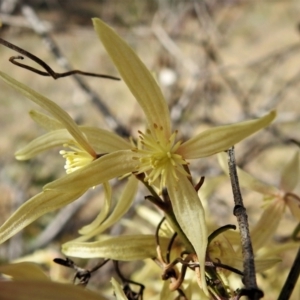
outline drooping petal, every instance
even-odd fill
[[[33,140],[21,149],[14,153],[17,160],[26,160],[30,159],[43,152],[52,148],[61,146],[66,143],[68,143],[72,141],[72,137],[69,132],[65,129],[59,129],[61,130],[57,130],[51,131]]]
[[[148,258],[153,258],[157,256],[156,247],[155,236],[151,235],[124,235],[122,236],[114,237],[107,239],[103,241],[91,242],[69,242],[63,245],[62,246],[62,252],[67,256],[71,256],[85,258],[108,258],[114,260],[128,261],[137,260],[142,260]],[[167,238],[160,238],[160,245],[164,251],[166,251],[168,244],[171,241]]]
[[[172,176],[167,177],[167,188],[176,219],[184,233],[191,243],[195,250],[199,261],[201,273],[202,288],[206,294],[208,293],[205,278],[205,263],[206,251],[208,240],[207,230],[204,211],[200,200],[194,188],[191,183],[185,175],[178,173],[178,181]]]
[[[99,19],[94,18],[93,23],[96,31],[100,39],[128,87],[141,106],[146,116],[150,129],[153,129],[153,125],[156,124],[163,127],[166,137],[169,137],[171,133],[170,124],[170,116],[166,101],[165,100],[160,89],[152,75],[143,63],[125,41],[124,41],[117,35],[115,31],[108,26]]]
[[[108,299],[101,296],[101,295],[83,288],[68,284],[64,284],[55,282],[47,281],[25,280],[27,281],[0,281],[0,286],[1,294],[0,299],[3,300],[46,300],[61,299],[84,300],[106,300]]]
[[[79,241],[87,240],[92,237],[98,235],[105,230],[110,227],[121,219],[121,218],[128,210],[130,208],[136,194],[138,185],[138,180],[134,177],[136,176],[131,176],[128,181],[120,199],[119,200],[116,205],[116,206],[109,217],[98,227],[93,229],[87,228],[87,226],[82,228],[78,233],[83,234],[87,235],[81,238],[77,239]]]
[[[99,214],[97,216],[93,221],[93,222],[88,225],[84,226],[83,228],[78,231],[82,234],[84,234],[93,231],[100,226],[101,223],[107,218],[111,205],[112,191],[111,186],[108,182],[104,182],[103,185],[105,198],[104,203],[101,209]]]
[[[237,167],[237,170],[240,186],[250,190],[255,191],[261,194],[266,195],[274,196],[280,193],[280,190],[274,186],[272,186],[261,181],[257,179],[248,173]],[[218,160],[221,167],[224,172],[229,176],[229,172],[227,159],[227,155],[223,152],[222,153],[218,153]]]
[[[287,193],[284,198],[285,202],[293,216],[300,222],[300,197],[292,193]]]
[[[118,281],[116,281],[112,276],[111,282],[113,286],[113,289],[115,294],[116,300],[128,300],[128,299],[125,294],[121,286]]]
[[[136,170],[138,165],[137,161],[132,158],[133,154],[132,150],[121,150],[103,156],[92,162],[86,166],[44,186],[45,190],[57,189],[58,190],[66,190],[74,188],[74,186],[78,188],[89,188],[123,175],[128,174]]]
[[[78,190],[73,188],[62,192],[61,190],[57,191],[45,191],[38,194],[27,201],[16,210],[11,216],[0,228],[0,244],[2,243],[11,237],[31,223],[41,216],[49,212],[60,208],[70,203],[75,200],[87,191],[84,189]]]
[[[30,117],[40,126],[46,130],[49,131],[61,129],[65,128],[64,127],[61,122],[58,121],[58,120],[43,113],[35,110],[31,110],[29,113]]]
[[[55,103],[49,99],[40,94],[23,84],[10,77],[10,76],[0,71],[0,77],[8,84],[13,88],[22,93],[26,97],[31,100],[44,109],[54,116],[57,120],[63,124],[64,126],[70,133],[73,137],[81,146],[84,149],[92,156],[96,156],[96,154],[81,131],[79,129],[77,125],[71,117],[61,108]]]
[[[209,156],[219,152],[225,151],[242,140],[263,128],[270,124],[276,116],[276,111],[272,111],[264,116],[258,119],[243,122],[230,125],[221,126],[212,128],[205,131],[199,134],[187,141],[182,144],[179,148],[177,152],[181,155],[186,159],[194,159]]]
[[[38,264],[30,262],[19,262],[21,263],[16,263],[1,265],[0,268],[0,273],[7,275],[12,277],[13,280],[41,280],[50,281],[50,278],[46,275],[42,269]]]
[[[299,152],[298,149],[289,162],[288,162],[284,168],[282,173],[280,185],[281,189],[285,191],[286,192],[292,192],[295,188],[299,182],[300,176],[300,165]]]
[[[282,217],[284,212],[285,206],[284,202],[279,200],[273,199],[270,203],[266,209],[265,208],[259,220],[255,226],[250,232],[252,242],[252,246],[255,253],[262,247],[268,244],[268,243],[273,236],[277,228]]]
[[[271,258],[267,257],[269,258],[262,258],[264,259],[256,258],[254,259],[255,265],[255,270],[258,274],[258,272],[262,272],[267,270],[274,266],[276,264],[280,262],[282,260],[279,258]],[[243,270],[243,266],[244,262],[243,258],[240,256],[235,256],[235,258],[233,263],[231,266],[239,270]]]

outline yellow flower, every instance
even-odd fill
[[[229,148],[243,139],[270,124],[277,113],[273,111],[259,119],[243,122],[237,124],[222,126],[207,130],[184,142],[176,140],[177,131],[172,132],[170,116],[167,104],[158,85],[149,71],[129,46],[109,27],[98,19],[93,19],[96,32],[125,82],[145,113],[147,124],[146,132],[139,132],[140,140],[135,147],[129,146],[106,154],[94,160],[85,166],[68,174],[64,177],[49,184],[44,187],[45,192],[52,191],[63,193],[74,190],[85,190],[114,178],[132,173],[145,173],[148,184],[157,186],[155,182],[159,181],[159,188],[166,187],[170,198],[176,219],[182,230],[192,245],[199,259],[202,279],[205,278],[204,269],[207,241],[207,232],[203,207],[187,171],[188,160],[209,156]],[[36,98],[41,99],[39,105],[43,107],[45,102],[49,100],[1,73],[1,77],[32,100],[37,102]],[[82,149],[91,154],[89,148],[81,138],[80,146],[85,145]],[[207,292],[205,280],[202,280],[203,289]],[[0,241],[4,241],[7,237],[3,237]]]
[[[239,168],[237,169],[240,185],[243,187],[261,194],[265,196],[265,204],[263,212],[259,220],[253,229],[251,230],[252,244],[254,251],[258,251],[262,246],[266,245],[277,229],[286,207],[287,207],[295,218],[300,222],[300,197],[292,192],[295,188],[299,181],[300,175],[299,152],[298,149],[292,158],[283,169],[280,181],[279,187],[273,186],[265,183],[257,179]],[[226,165],[227,158],[225,153],[218,154],[219,162],[223,170],[228,174],[228,169]]]

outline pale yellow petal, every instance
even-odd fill
[[[258,251],[261,247],[266,246],[272,237],[273,237],[276,230],[282,217],[284,212],[285,206],[283,201],[278,201],[274,199],[270,203],[267,207],[263,212],[259,220],[254,227],[250,232],[252,243],[252,245],[254,252]]]
[[[80,234],[86,234],[92,231],[93,231],[100,226],[100,225],[107,217],[109,213],[110,207],[111,209],[112,191],[111,186],[108,182],[104,182],[103,184],[104,192],[105,197],[103,198],[105,199],[104,202],[103,206],[100,211],[100,212],[97,216],[93,221],[92,223],[81,228],[79,231]]]
[[[286,197],[284,198],[289,209],[293,216],[300,222],[300,200],[299,196],[291,193],[284,196]]]
[[[90,237],[95,236],[99,234],[120,220],[124,214],[128,211],[131,206],[137,191],[138,184],[138,180],[134,177],[136,176],[131,176],[128,181],[123,192],[121,197],[118,201],[115,208],[114,209],[111,214],[107,218],[98,228],[94,228],[93,230],[87,230],[84,226],[78,233],[88,235],[82,238],[86,239],[87,241]]]
[[[96,31],[100,39],[118,70],[122,78],[142,108],[146,116],[150,128],[153,128],[154,123],[163,127],[167,137],[169,137],[171,132],[170,127],[170,119],[168,107],[160,89],[150,72],[130,47],[117,35],[115,31],[108,26],[99,19],[94,18],[93,23]]]
[[[271,268],[275,265],[281,261],[281,259],[279,258],[263,258],[265,259],[256,258],[254,259],[255,263],[255,271],[258,272],[256,273],[265,271]],[[244,262],[242,257],[240,257],[236,256],[234,261],[232,265],[231,266],[239,270],[243,270],[243,266]]]
[[[16,90],[22,93],[26,97],[31,100],[44,109],[54,116],[57,120],[63,124],[64,126],[70,133],[73,137],[81,146],[84,149],[92,156],[95,156],[96,154],[72,118],[61,108],[57,104],[40,94],[23,84],[17,81],[6,74],[0,71],[0,77],[8,84]]]
[[[33,280],[29,281],[0,281],[0,288],[1,292],[0,299],[3,300],[49,300],[58,299],[87,300],[106,300],[108,299],[103,297],[98,293],[97,293],[70,284],[65,284],[48,281],[37,281]]]
[[[21,263],[16,263],[0,265],[0,273],[7,275],[12,277],[13,280],[43,280],[50,281],[49,277],[45,274],[41,267],[37,264],[32,262],[19,262]]]
[[[237,170],[240,186],[250,190],[255,191],[261,194],[266,195],[274,196],[280,193],[279,189],[274,186],[269,185],[257,179],[248,173],[237,167]],[[224,172],[229,176],[228,162],[227,155],[227,154],[223,152],[218,154],[218,160],[221,167]]]
[[[83,126],[79,126],[80,130],[84,133],[87,138],[89,142],[98,154],[101,153],[108,153],[119,150],[124,150],[131,149],[132,145],[127,141],[118,135],[113,132],[98,128],[94,127]]]
[[[121,151],[117,151],[103,156],[92,162],[88,165],[61,178],[48,184],[44,188],[45,190],[50,189],[68,190],[75,187],[80,188],[87,188],[95,186],[109,180],[123,175],[128,174],[136,170],[139,163],[131,157],[133,157],[133,152],[129,150],[123,150]]]
[[[205,261],[207,244],[208,240],[207,229],[205,219],[205,214],[200,200],[194,188],[186,176],[180,173],[177,173],[178,177],[177,181],[172,175],[167,178],[167,189],[171,200],[174,213],[177,220],[182,230],[193,246],[198,258],[200,266],[202,283],[202,287],[207,295],[207,290],[205,278]]]
[[[300,176],[300,166],[299,151],[297,150],[296,152],[286,165],[283,170],[281,178],[280,186],[283,191],[287,192],[292,192],[295,188],[299,182]]]
[[[63,191],[45,191],[36,195],[27,201],[16,210],[12,215],[0,228],[0,244],[2,243],[31,223],[41,216],[49,212],[60,208],[72,202],[82,195],[86,190],[77,190],[73,188],[73,189]]]
[[[45,151],[55,147],[62,147],[63,144],[68,143],[73,139],[69,132],[65,129],[59,129],[61,130],[57,130],[51,131],[33,140],[24,147],[16,152],[15,155],[16,159],[21,160],[27,160]]]
[[[224,151],[228,149],[247,137],[267,126],[273,121],[276,116],[276,111],[271,111],[270,113],[258,119],[243,122],[230,125],[221,126],[212,128],[205,131],[197,135],[181,145],[177,152],[182,155],[186,159],[192,159],[204,157],[212,155],[219,152]]]
[[[69,242],[63,245],[62,246],[62,252],[67,256],[71,256],[85,258],[108,258],[114,260],[128,261],[137,260],[142,260],[148,258],[153,258],[157,256],[156,250],[156,246],[155,237],[152,235],[122,235],[124,236],[113,237],[109,239],[105,239],[104,241],[90,242]],[[160,245],[165,252],[166,250],[170,239],[160,238]]]
[[[112,277],[111,282],[113,286],[113,289],[115,294],[116,300],[128,300],[128,299],[124,293],[124,292],[120,284]]]
[[[61,129],[65,128],[64,127],[61,122],[60,122],[56,119],[49,116],[45,114],[35,110],[31,110],[29,113],[31,118],[40,126],[46,130],[49,131]]]

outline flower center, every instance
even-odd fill
[[[59,152],[66,160],[66,162],[64,168],[66,169],[66,173],[69,174],[83,167],[92,162],[95,158],[96,157],[91,156],[89,153],[82,149],[78,146],[73,146],[69,144],[64,144],[63,146],[72,149],[70,150],[62,150]]]
[[[177,172],[179,172],[189,176],[184,167],[187,163],[182,156],[176,153],[181,143],[180,141],[175,143],[175,139],[177,134],[177,130],[168,138],[166,138],[162,127],[154,123],[153,131],[147,130],[145,134],[139,131],[140,142],[137,147],[132,150],[138,154],[138,156],[133,158],[139,160],[140,163],[138,173],[145,173],[145,180],[151,185],[158,179],[160,179],[160,191],[166,184],[166,180],[168,176],[173,176],[178,180]]]

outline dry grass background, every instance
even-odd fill
[[[258,116],[273,108],[278,109],[278,118],[272,126],[241,143],[236,148],[238,163],[254,175],[270,184],[278,184],[281,168],[298,148],[289,139],[300,140],[299,72],[300,50],[299,16],[300,2],[295,0],[277,1],[218,0],[204,1],[102,1],[93,0],[76,1],[35,0],[26,2],[51,29],[49,33],[74,68],[94,72],[117,75],[116,71],[97,38],[90,21],[91,17],[99,17],[114,27],[117,31],[135,50],[150,69],[156,74],[172,110],[175,124],[183,138],[194,134],[210,126],[231,123]],[[63,175],[63,160],[57,154],[58,150],[43,154],[28,162],[17,162],[14,158],[14,152],[43,132],[29,117],[27,112],[35,107],[32,103],[0,82],[0,224],[4,221],[21,203],[38,192],[45,183]],[[30,73],[11,64],[7,59],[17,53],[0,46],[1,70],[55,101],[71,114],[78,123],[109,128],[100,112],[71,77],[55,80]],[[42,235],[50,224],[57,223],[56,213],[47,215],[28,227],[24,232],[0,247],[0,259],[4,261],[20,257],[39,247],[45,249],[37,253],[43,257],[59,256],[59,244],[76,236],[77,229],[94,217],[93,213],[99,205],[99,194],[95,190],[86,202],[77,209],[55,236],[42,246],[35,242],[36,237]],[[83,78],[109,108],[116,119],[134,135],[143,123],[141,111],[124,83],[92,78]],[[3,23],[1,37],[40,57],[56,71],[63,71],[57,61],[44,45],[40,36],[27,24],[19,4],[11,14],[0,14]],[[231,214],[233,205],[228,184],[216,190],[209,201],[212,217],[220,226],[235,221]],[[221,174],[215,157],[211,157],[193,165],[195,174],[209,178]],[[245,191],[245,202],[249,211],[251,224],[259,217],[262,202],[259,195]],[[275,299],[287,271],[282,271],[276,282],[266,284],[262,282],[267,291],[265,299]],[[281,223],[279,235],[288,235],[296,224],[287,213],[286,219]],[[271,271],[276,272],[292,262],[295,253],[289,252],[278,269]],[[100,270],[102,281],[98,276],[92,280],[95,286],[106,280]],[[292,298],[300,299],[299,284]],[[52,275],[63,271],[51,265]],[[166,78],[174,78],[173,82],[166,84]],[[122,232],[123,228],[117,227],[114,232]],[[25,63],[35,66],[26,58]],[[136,222],[143,222],[137,215]],[[144,197],[140,195],[139,204]]]

